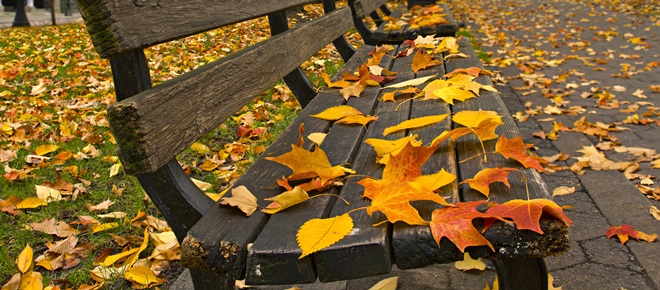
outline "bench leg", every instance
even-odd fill
[[[195,290],[220,289],[235,289],[235,280],[231,276],[227,276],[221,275],[205,270],[189,269],[194,287]]]
[[[493,259],[492,262],[494,263],[496,270],[500,289],[547,289],[548,285],[548,274],[543,258],[537,258],[535,259]]]

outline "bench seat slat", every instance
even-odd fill
[[[312,199],[295,207],[271,216],[268,222],[250,249],[248,255],[247,284],[311,283],[316,280],[316,273],[311,255],[299,260],[297,259],[302,253],[296,242],[296,233],[303,223],[313,218],[327,217],[330,209],[330,205],[336,203],[336,198],[326,196]],[[324,150],[331,164],[352,164],[366,130],[363,126],[353,125],[333,124],[329,131],[329,133],[320,147]],[[350,98],[347,104],[367,114],[371,114],[375,106],[379,90],[375,88],[368,88],[362,93],[360,98]],[[315,98],[344,100],[336,89],[326,89]],[[374,47],[363,45],[358,52],[363,58],[358,57],[355,59],[366,59]],[[392,59],[391,55],[382,59],[381,66],[388,67]],[[356,68],[355,61],[349,66],[345,66],[343,71],[353,72]],[[338,187],[332,187],[326,193],[339,194]],[[305,137],[314,131],[305,130]],[[268,271],[264,271],[264,267],[268,267]]]
[[[102,57],[107,58],[130,50],[143,48],[231,24],[263,16],[273,12],[312,2],[308,0],[276,0],[266,1],[252,0],[218,1],[191,0],[185,1],[138,0],[132,1],[89,0],[77,0],[80,11],[96,49]]]
[[[483,234],[492,243],[496,251],[494,253],[487,247],[473,247],[469,249],[472,257],[538,258],[560,253],[568,249],[568,227],[560,221],[550,218],[542,218],[541,227],[545,234],[541,235],[527,230],[520,231],[513,225],[497,222]],[[484,168],[501,167],[511,167],[519,169],[526,176],[530,199],[538,198],[553,199],[545,183],[538,172],[532,169],[526,169],[516,161],[506,159],[498,154],[488,154],[488,163],[484,163],[482,158],[473,158],[459,164],[460,180],[471,178],[479,171]],[[497,128],[496,133],[511,138],[519,136],[520,132],[499,95],[495,93],[482,91],[480,97],[457,103],[451,108],[454,113],[466,110],[490,110],[497,111],[504,123]],[[510,189],[501,183],[490,184],[491,192],[489,200],[501,203],[514,199],[527,199],[526,185],[521,179],[520,173],[512,172],[508,179],[511,185]],[[446,62],[447,71],[450,72],[457,68],[466,68],[472,66],[483,67],[467,39],[463,39],[458,42],[461,51],[471,58],[453,58]],[[469,134],[457,140],[456,145],[457,157],[459,162],[478,154],[484,154],[476,136]],[[463,184],[461,191],[462,201],[482,200],[487,199],[482,194]],[[490,140],[484,142],[486,152],[494,152],[497,140]],[[481,77],[477,79],[483,84],[493,84],[488,77]]]
[[[373,34],[373,39],[379,43],[400,43],[408,39],[413,40],[418,36],[423,36],[434,35],[438,37],[443,36],[454,36],[458,29],[458,25],[447,6],[443,4],[436,5],[442,7],[447,14],[443,17],[450,23],[424,26],[417,28],[412,28],[408,25],[401,26],[401,29],[389,31],[385,31],[385,22],[376,29]],[[400,7],[397,9],[393,10],[391,16],[398,18],[405,13],[409,11],[404,7]]]
[[[243,279],[243,272],[245,268],[248,243],[254,242],[269,216],[259,211],[248,217],[237,209],[225,206],[214,206],[205,215],[188,233],[187,237],[182,246],[182,263],[188,267],[205,269],[221,273],[228,272],[238,279]],[[265,160],[264,156],[277,156],[291,150],[291,144],[295,144],[299,135],[298,127],[304,122],[306,135],[313,132],[326,132],[329,125],[327,121],[309,116],[318,113],[329,107],[345,104],[345,100],[331,93],[322,93],[312,100],[292,123],[265,152],[236,183],[234,187],[245,185],[259,200],[276,195],[282,192],[281,188],[275,184],[276,179],[291,174],[290,169],[273,161]],[[338,73],[341,74],[346,71],[352,71],[369,58],[367,45],[355,54]],[[219,257],[219,251],[227,254]],[[290,241],[295,243],[295,238]]]
[[[314,255],[320,281],[336,281],[387,273],[391,270],[391,265],[393,257],[390,249],[391,235],[391,224],[387,223],[377,227],[372,225],[385,220],[384,216],[379,212],[370,217],[363,210],[351,215],[354,221],[354,228],[353,233],[331,246]],[[380,118],[369,125],[366,135],[363,140],[369,138],[377,138],[393,140],[406,136],[404,131],[385,136],[382,134],[385,128],[409,119],[410,115],[410,102],[404,103],[396,110],[399,103],[378,101],[375,114]],[[351,203],[347,205],[341,201],[337,201],[329,216],[337,216],[356,208],[367,206],[371,203],[362,196],[364,192],[364,187],[356,183],[363,178],[349,178],[340,195]],[[362,142],[354,168],[359,174],[381,179],[383,166],[376,163],[376,155],[372,146]],[[414,75],[410,68],[412,57],[395,59],[390,70],[400,72],[391,84],[411,79]]]
[[[125,168],[131,174],[151,172],[162,166],[200,137],[216,127],[257,95],[291,71],[351,27],[352,23],[349,8],[343,8],[276,36],[264,42],[175,78],[137,95],[114,104],[108,108],[108,116],[118,143],[122,149],[120,155]],[[272,59],[277,59],[277,65],[273,65]]]
[[[394,223],[392,246],[396,263],[399,269],[407,269],[423,267],[435,263],[445,263],[461,259],[463,257],[453,244],[447,240],[443,241],[439,248],[433,237],[428,226],[413,226],[402,223]],[[440,147],[429,159],[422,168],[424,174],[436,173],[442,169],[457,176],[457,168],[453,143],[447,142]],[[411,118],[432,115],[446,114],[451,112],[448,104],[440,100],[425,100],[418,99],[413,101],[412,107]],[[451,129],[451,119],[447,118],[439,124],[411,130],[409,134],[417,134],[424,139],[424,144],[428,145],[433,138]],[[432,211],[443,206],[432,202],[422,201],[412,203],[425,220],[431,220]],[[447,198],[447,202],[458,202],[458,182],[454,181],[451,185],[441,188],[441,196],[456,197],[451,199]],[[432,74],[438,74],[438,78],[445,74],[444,65],[439,65],[418,72],[416,77],[422,77]]]

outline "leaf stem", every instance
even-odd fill
[[[483,153],[484,153],[483,155],[484,159],[484,163],[487,163],[487,157],[485,147],[482,140],[481,139],[474,129],[470,128],[470,129],[477,137],[481,145]]]
[[[479,154],[476,155],[472,156],[463,160],[459,161],[459,164],[461,164],[468,161],[469,160],[473,159],[474,158],[482,156]],[[494,152],[485,152],[485,154],[497,154],[499,153],[492,151]]]
[[[531,200],[531,199],[528,186],[528,182],[527,178],[523,172],[521,170],[520,172],[522,176],[522,180],[525,184],[527,197],[528,201]]]
[[[350,214],[357,211],[361,210],[365,210],[368,208],[366,207],[359,207],[361,208],[356,208],[351,210],[344,214]]]
[[[336,194],[326,193],[320,193],[322,194],[317,194],[313,196],[310,196],[310,199],[322,196],[333,196],[341,199],[348,205],[350,205],[350,202],[349,202],[344,198],[341,196]]]

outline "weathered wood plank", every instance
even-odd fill
[[[428,226],[413,226],[402,223],[395,223],[393,232],[392,245],[396,264],[399,269],[407,269],[421,267],[435,263],[445,263],[461,259],[463,256],[451,242],[445,239],[439,247],[435,241]],[[422,168],[424,174],[435,173],[443,169],[450,173],[458,175],[453,142],[445,142],[429,159]],[[424,101],[420,99],[413,101],[412,106],[411,118],[432,115],[446,114],[451,113],[448,103],[438,100],[430,100]],[[409,134],[419,134],[425,145],[429,145],[430,141],[443,132],[451,129],[451,120],[449,116],[445,121],[438,124],[409,131]],[[421,201],[412,203],[424,219],[430,221],[432,211],[443,206],[432,202]],[[451,185],[443,186],[441,195],[446,196],[449,203],[458,202],[458,182],[454,181]],[[416,78],[436,74],[441,78],[444,74],[444,65],[439,65],[417,72]]]
[[[564,252],[568,249],[567,226],[555,219],[549,219],[543,218],[541,224],[544,235],[540,235],[534,232],[526,230],[520,231],[513,225],[497,222],[483,234],[492,243],[496,251],[492,251],[486,247],[475,247],[470,250],[471,256],[476,257],[539,258]],[[498,154],[488,154],[488,163],[484,162],[484,158],[469,158],[476,155],[483,155],[483,151],[476,136],[470,134],[459,139],[456,143],[457,158],[460,163],[459,170],[461,180],[472,178],[480,169],[498,167],[510,167],[519,169],[527,180],[527,185],[522,180],[521,173],[514,172],[509,175],[510,189],[501,183],[490,184],[491,191],[489,200],[501,203],[514,199],[543,198],[552,199],[551,195],[539,172],[533,169],[527,169],[516,161],[506,159]],[[496,133],[511,138],[519,136],[520,132],[499,95],[491,92],[482,92],[480,97],[457,103],[451,108],[454,113],[466,110],[490,110],[497,111],[504,123],[498,127]],[[449,73],[457,68],[466,68],[472,66],[483,67],[467,39],[463,39],[459,41],[460,51],[471,57],[467,59],[455,58],[450,60],[445,64]],[[461,191],[462,201],[469,201],[486,199],[484,195],[463,184]],[[494,152],[497,139],[484,142],[485,152]],[[481,77],[477,80],[483,84],[493,84],[488,77]]]
[[[386,219],[381,213],[374,213],[372,217],[368,216],[366,212],[361,211],[350,214],[354,222],[354,229],[352,233],[337,243],[314,255],[319,280],[324,282],[349,279],[385,273],[391,270],[392,256],[390,245],[391,241],[391,224],[386,223],[377,227],[372,226]],[[410,111],[410,102],[405,103],[395,111],[399,103],[387,102],[378,102],[375,114],[380,118],[368,127],[367,133],[364,139],[375,138],[394,140],[405,136],[405,132],[401,132],[383,136],[384,129],[408,119]],[[330,217],[343,214],[353,209],[367,206],[371,203],[363,197],[364,187],[356,183],[362,178],[355,178],[347,180],[340,194],[350,205],[338,200],[332,209]],[[381,179],[383,166],[376,163],[376,156],[374,148],[364,142],[359,149],[354,168],[358,174]],[[406,67],[409,71],[410,60],[397,58],[389,69],[393,71],[403,71]],[[410,79],[412,74],[400,73],[392,84]]]
[[[355,0],[356,11],[362,11],[360,17],[364,17],[370,14],[375,11],[382,5],[386,4],[386,0],[357,0],[356,2]]]
[[[327,217],[330,209],[329,205],[336,203],[336,198],[325,196],[311,199],[297,206],[272,216],[249,250],[246,279],[247,284],[313,283],[316,279],[316,273],[311,255],[299,260],[298,258],[302,253],[296,242],[296,234],[300,226],[309,219]],[[366,130],[361,125],[353,125],[333,124],[326,138],[321,147],[326,153],[331,164],[353,164],[362,160],[353,161]],[[378,89],[370,88],[361,94],[361,98],[350,98],[347,104],[367,114],[373,112],[377,99]],[[321,93],[317,98],[330,98],[342,100],[344,98],[334,89],[327,89],[325,93]],[[384,57],[380,66],[389,67],[392,58],[390,53],[390,57]],[[344,71],[353,71],[360,65],[354,61],[349,67],[345,67]],[[364,55],[374,47],[363,46],[359,52]],[[339,189],[334,187],[323,193],[339,194]],[[314,132],[306,130],[305,135]]]
[[[165,82],[154,88],[112,105],[108,110],[108,115],[114,134],[121,149],[120,156],[126,170],[131,174],[151,172],[162,166],[204,134],[215,128],[249,101],[335,39],[352,26],[349,8],[343,8],[320,18],[273,37],[267,41],[207,65],[176,78]],[[272,59],[277,59],[277,65],[273,65]]]
[[[176,0],[163,1],[159,0],[116,1],[108,0],[76,0],[81,13],[93,42],[94,46],[100,55],[105,58],[133,49],[142,48],[180,38],[230,24],[263,16],[269,13],[308,3],[314,1],[306,0],[276,0],[266,1],[252,0],[218,1],[190,0],[186,1]]]
[[[441,7],[446,11],[445,19],[449,22],[448,24],[432,25],[424,26],[416,28],[411,28],[407,25],[402,26],[400,30],[384,31],[385,23],[379,25],[373,33],[373,39],[380,43],[386,43],[390,44],[401,43],[405,40],[413,40],[418,36],[426,36],[430,35],[443,36],[454,36],[458,29],[458,25],[447,6],[443,4],[437,5]],[[404,8],[398,8],[391,13],[393,17],[399,18],[406,13],[410,12]]]

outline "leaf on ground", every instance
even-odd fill
[[[30,244],[26,244],[26,246],[19,255],[16,261],[17,268],[18,268],[21,273],[26,273],[32,267],[33,259],[33,255],[34,253],[32,249],[29,245]]]
[[[211,152],[210,148],[207,146],[203,144],[198,142],[194,142],[190,147],[190,149],[196,152],[201,155],[207,154]]]
[[[356,173],[352,170],[339,165],[335,166],[332,166],[329,161],[327,156],[323,150],[317,146],[311,152],[298,146],[292,145],[292,151],[276,157],[266,157],[266,159],[282,164],[290,168],[294,172],[287,178],[291,180],[295,180],[319,177],[324,184],[330,180],[343,176],[346,173]]]
[[[424,69],[441,64],[442,64],[442,61],[437,60],[432,57],[434,56],[430,54],[426,54],[423,50],[418,50],[413,57],[411,68],[416,74],[419,70]]]
[[[384,89],[391,88],[400,88],[410,86],[416,86],[424,83],[431,79],[432,79],[438,76],[436,75],[438,74],[424,77],[417,78],[410,80],[401,82],[383,87]]]
[[[397,288],[398,281],[398,277],[394,276],[396,277],[392,277],[384,279],[380,281],[369,289],[370,290],[396,290]]]
[[[25,273],[21,278],[20,289],[23,290],[42,290],[43,288],[43,280],[42,275],[38,272],[32,271],[28,273]]]
[[[31,197],[23,200],[15,207],[18,209],[29,209],[47,205],[48,204],[39,198],[35,197]]]
[[[486,213],[493,216],[510,219],[514,222],[519,230],[531,230],[540,234],[544,234],[539,224],[541,216],[544,213],[551,215],[569,226],[574,223],[566,216],[561,207],[552,201],[547,199],[539,199],[525,200],[515,199],[502,204],[497,204],[488,209]]]
[[[21,281],[21,274],[16,272],[8,282],[3,285],[1,289],[4,290],[19,290],[20,285]]]
[[[109,177],[112,177],[117,175],[122,167],[122,164],[120,163],[116,163],[111,166],[109,170]]]
[[[471,202],[463,202],[455,204],[453,207],[446,207],[434,210],[432,214],[432,219],[430,226],[433,237],[438,245],[443,237],[447,238],[458,247],[461,252],[465,252],[465,248],[469,246],[487,246],[494,251],[492,244],[473,226],[472,220],[478,218],[489,218],[492,216],[477,211],[476,207],[486,202],[484,201],[475,201]]]
[[[41,156],[45,156],[49,153],[53,152],[59,149],[59,146],[50,144],[45,144],[47,145],[42,145],[38,146],[35,150],[35,154]]]
[[[462,271],[469,271],[473,270],[484,271],[486,268],[486,264],[480,259],[482,258],[472,259],[469,253],[465,252],[464,255],[464,259],[461,261],[455,262],[455,268]]]
[[[540,172],[544,172],[545,170],[542,166],[539,160],[527,154],[527,147],[522,140],[522,136],[518,136],[509,140],[506,136],[502,135],[496,144],[495,152],[499,153],[505,157],[513,159],[521,163],[526,168],[532,168],[537,170]]]
[[[621,244],[625,244],[628,241],[629,237],[635,238],[636,240],[640,241],[640,240],[648,242],[652,242],[656,240],[657,234],[650,235],[640,231],[634,230],[631,225],[623,224],[620,226],[612,226],[607,230],[605,234],[609,239],[615,235],[619,238]]]
[[[61,192],[55,189],[45,186],[35,185],[36,193],[37,197],[43,201],[47,203],[58,201],[62,200],[62,197]]]
[[[655,206],[651,206],[649,210],[649,212],[656,220],[660,221],[660,209],[659,209]]]
[[[425,116],[423,117],[415,118],[404,121],[396,125],[386,128],[383,133],[384,136],[399,131],[409,129],[417,128],[434,124],[442,121],[450,114],[442,114],[440,115]]]
[[[237,207],[247,215],[245,216],[249,216],[255,212],[258,207],[257,198],[244,186],[239,186],[231,190],[232,196],[230,197],[222,197],[219,203],[222,205],[228,205]]]
[[[353,220],[348,213],[342,215],[330,218],[311,219],[303,224],[298,231],[296,236],[298,245],[302,250],[302,254],[299,259],[330,246],[342,239],[353,230]]]
[[[63,238],[79,234],[81,232],[76,229],[69,226],[66,222],[60,221],[55,224],[55,218],[45,220],[40,223],[29,223],[30,226],[33,230],[42,232],[46,234],[55,235],[59,237]]]
[[[508,175],[513,171],[520,171],[515,168],[503,168],[497,167],[495,168],[485,168],[479,171],[473,178],[462,181],[461,184],[465,183],[469,184],[470,188],[478,191],[488,197],[490,193],[490,184],[496,182],[501,182],[505,184],[510,189],[510,185],[508,181]]]
[[[119,224],[115,222],[111,222],[113,223],[109,223],[95,224],[93,225],[92,230],[93,233],[97,233],[103,231],[111,229],[116,228],[120,225]]]
[[[359,110],[353,107],[346,105],[340,105],[332,107],[326,109],[319,114],[311,115],[310,116],[325,120],[331,121],[335,121],[343,118],[348,116],[359,115],[364,115]]]
[[[306,191],[300,187],[296,186],[293,190],[285,192],[273,197],[263,199],[269,201],[273,201],[265,208],[261,211],[270,214],[274,214],[283,210],[290,207],[303,202],[310,198]]]
[[[576,189],[574,186],[570,187],[566,186],[561,186],[559,187],[554,189],[552,195],[553,197],[556,196],[568,195],[573,193],[577,190]]]
[[[20,213],[17,209],[17,205],[21,203],[21,199],[13,195],[11,195],[5,200],[0,199],[0,211],[8,213],[12,215],[17,215]]]
[[[145,289],[153,287],[161,284],[165,282],[165,280],[158,278],[155,274],[149,267],[143,266],[134,266],[124,273],[124,278],[130,281],[133,285],[133,289]]]
[[[96,205],[88,204],[87,203],[87,207],[90,211],[94,212],[99,211],[104,211],[108,210],[108,208],[116,202],[110,200],[106,200]]]

